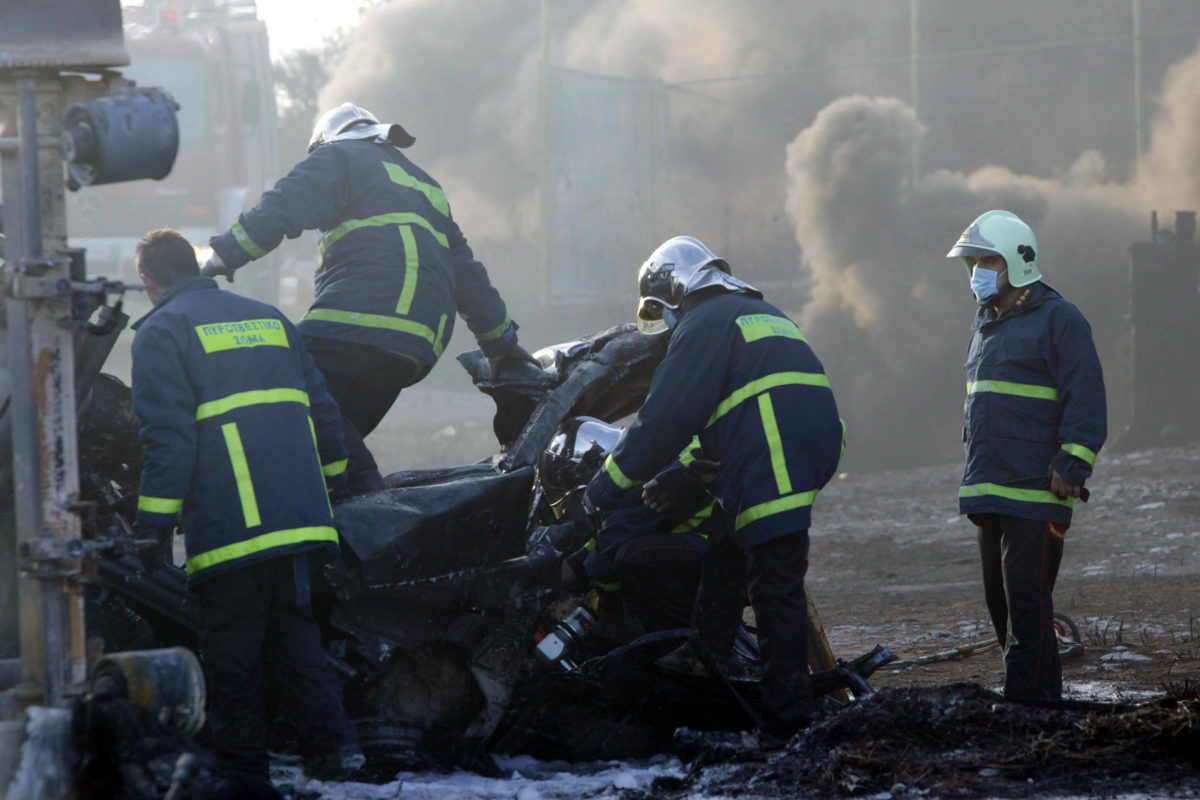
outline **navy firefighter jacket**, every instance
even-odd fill
[[[219,289],[211,278],[195,277],[180,281],[166,291],[152,310],[136,323],[133,347],[133,401],[140,419],[144,461],[137,515],[140,528],[160,530],[172,526],[181,512],[187,552],[187,572],[193,582],[269,557],[322,548],[336,554],[338,540],[326,488],[345,481],[346,455],[342,439],[342,418],[296,328],[274,307]]]
[[[225,233],[212,238],[209,243],[228,267],[237,268],[277,247],[284,237],[295,238],[305,230],[318,229],[321,263],[315,275],[315,301],[298,327],[304,335],[361,344],[411,356],[434,365],[452,336],[456,311],[462,314],[486,356],[502,355],[516,345],[516,326],[508,317],[505,305],[453,218],[441,186],[393,145],[359,139],[322,144],[289,172]]]
[[[809,529],[814,498],[835,472],[843,448],[844,430],[823,366],[794,323],[773,306],[753,295],[721,292],[702,297],[680,315],[665,356],[655,372],[646,402],[587,490],[588,499],[601,511],[618,505],[622,493],[651,478],[681,453],[693,435],[698,434],[705,456],[722,464],[713,491],[733,520],[737,543],[748,548],[785,534]]]
[[[994,513],[1070,525],[1074,498],[1060,499],[1048,490],[1050,469],[1058,472],[1066,481],[1079,486],[1090,476],[1097,454],[1106,439],[1106,402],[1102,371],[1089,324],[1076,307],[1047,285],[1037,282],[1023,288],[1012,308],[998,320],[990,307],[981,308],[976,315],[966,363],[967,390],[965,430],[966,467],[960,493],[960,511],[965,514]]]

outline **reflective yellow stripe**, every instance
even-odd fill
[[[318,247],[321,254],[344,236],[354,230],[364,227],[379,227],[391,225],[416,225],[428,231],[442,247],[449,247],[447,237],[436,229],[429,221],[417,214],[409,212],[394,212],[363,219],[349,220],[342,223],[333,229],[322,238]]]
[[[231,422],[221,426],[230,458],[243,511],[246,526],[250,528],[258,526],[261,522],[255,496],[250,472],[243,445],[235,423]]]
[[[1064,506],[1069,508],[1073,507],[1074,498],[1061,499],[1048,490],[1023,489],[1011,487],[1007,487],[992,483],[982,483],[960,487],[959,497],[964,498],[988,496],[995,496],[1022,502],[1047,503]]]
[[[311,414],[308,417],[308,423],[318,463],[320,463],[320,450],[315,429],[315,425],[312,419]],[[328,486],[326,481],[326,496],[327,506],[332,517],[332,503],[328,493]],[[346,461],[334,462],[328,467],[330,468],[339,463],[343,465],[342,470],[344,473]],[[324,477],[329,475],[326,471],[326,467],[322,464],[322,473]]]
[[[714,501],[688,519],[671,530],[672,533],[687,533],[695,530],[711,518],[715,505]]]
[[[770,396],[767,392],[758,396],[758,403],[772,464],[773,472],[780,495],[786,495],[792,493],[792,485],[788,474],[786,458],[783,448],[781,437]]]
[[[189,574],[205,568],[277,547],[313,541],[325,541],[338,542],[337,530],[330,526],[313,526],[308,527],[277,531],[257,536],[252,539],[236,543],[202,553],[187,560],[186,567]]]
[[[137,508],[140,511],[161,514],[174,514],[180,511],[182,504],[182,499],[176,499],[160,498],[140,495],[138,499]]]
[[[706,425],[710,426],[735,407],[746,400],[772,388],[790,385],[804,385],[830,388],[827,376],[822,373],[782,372],[765,376],[749,383],[734,392],[727,398],[721,401]]]
[[[432,344],[435,357],[440,357],[444,349],[445,345],[443,338],[444,331],[447,320],[447,314],[442,314],[440,318],[438,328]]]
[[[424,339],[434,346],[435,351],[440,354],[437,343],[440,339],[440,331],[445,322],[445,314],[443,316],[438,335],[426,325],[407,319],[380,315],[323,308],[313,308],[305,315],[305,319],[392,330],[417,336]]]
[[[348,464],[348,459],[342,459],[322,466],[322,474],[328,477],[336,476],[342,474],[346,471]]]
[[[771,337],[783,337],[807,342],[804,337],[792,321],[784,317],[765,314],[742,315],[735,320],[745,341],[749,343]]]
[[[235,409],[253,405],[284,402],[294,402],[309,406],[309,398],[306,392],[296,389],[282,388],[278,389],[254,390],[233,394],[220,399],[207,402],[198,406],[196,413],[197,421],[220,415]]]
[[[622,584],[619,582],[604,582],[593,579],[592,584],[603,591],[612,592],[618,591],[622,588]]]
[[[839,422],[841,423],[842,431],[841,449],[839,455],[839,463],[844,454],[846,445],[847,427],[844,419],[839,418]]]
[[[410,225],[403,225],[399,227],[405,260],[405,272],[402,290],[395,310],[397,314],[404,316],[409,314],[417,283],[419,268],[419,257],[415,239]]]
[[[240,222],[238,221],[231,226],[231,232],[238,244],[254,259],[264,256],[268,253],[257,245],[251,238]]]
[[[610,454],[606,459],[604,467],[607,473],[618,487],[626,490],[638,485],[642,482],[636,481],[627,477],[613,459]]]
[[[435,209],[444,216],[449,217],[450,213],[448,202],[442,189],[429,183],[423,182],[411,175],[400,166],[389,162],[383,162],[391,181],[395,183],[421,192]]]
[[[1057,400],[1057,390],[1053,387],[1004,381],[988,380],[967,382],[967,394],[973,394],[979,392],[988,392],[1055,401]]]
[[[793,494],[753,506],[737,515],[735,522],[735,530],[739,530],[749,524],[766,517],[812,505],[817,495],[817,490],[810,491]]]
[[[263,345],[289,347],[286,331],[282,322],[276,319],[254,319],[194,326],[195,331],[206,354],[225,350]]]
[[[694,436],[692,440],[688,445],[681,453],[678,459],[683,467],[687,466],[696,460],[697,454],[703,452],[699,441],[698,436]]]
[[[501,337],[506,331],[511,321],[507,313],[504,321],[499,325],[492,329],[484,333],[475,335],[478,342],[489,341]]]
[[[1071,455],[1081,459],[1086,462],[1090,466],[1094,466],[1096,458],[1096,453],[1090,449],[1082,445],[1076,444],[1063,444],[1061,448]]]

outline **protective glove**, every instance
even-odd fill
[[[151,570],[159,566],[172,563],[172,555],[171,550],[174,527],[144,528],[139,530],[140,538],[153,540],[155,544],[141,547],[137,554],[146,570]]]
[[[653,510],[665,514],[689,515],[712,500],[708,488],[719,471],[719,463],[698,460],[686,467],[678,467],[666,469],[644,484],[642,491],[643,502]]]
[[[493,376],[497,375],[501,371],[516,373],[519,370],[523,371],[532,368],[541,373],[543,369],[540,363],[526,350],[521,345],[515,345],[513,349],[501,355],[488,358],[489,367]]]
[[[215,251],[206,262],[201,269],[201,275],[208,277],[214,277],[220,275],[224,275],[227,281],[232,283],[234,279],[234,274],[237,268],[227,266]]]

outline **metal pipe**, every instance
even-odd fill
[[[40,260],[43,254],[41,216],[36,101],[34,82],[27,77],[17,81],[19,97],[19,123],[21,190],[24,254],[27,259]]]

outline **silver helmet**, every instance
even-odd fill
[[[728,262],[717,256],[696,238],[688,236],[676,236],[662,243],[641,266],[638,277],[640,298],[637,319],[638,328],[645,333],[659,333],[669,328],[663,317],[663,309],[677,310],[685,297],[702,289],[715,288],[734,293],[749,292],[761,297],[761,292],[751,285],[732,276]]]
[[[337,141],[369,139],[378,139],[402,148],[410,146],[415,142],[415,138],[408,134],[400,124],[381,124],[376,116],[367,110],[351,103],[344,103],[324,113],[315,124],[308,148],[309,153],[324,144]]]

